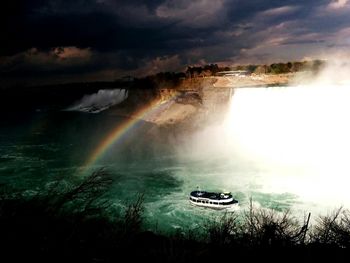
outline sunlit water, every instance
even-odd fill
[[[108,195],[114,203],[115,209],[120,210],[139,193],[145,193],[145,228],[167,231],[195,229],[200,227],[208,218],[221,212],[190,206],[187,194],[198,186],[202,189],[217,191],[231,191],[240,204],[241,210],[247,208],[250,197],[257,206],[273,208],[278,210],[291,209],[298,216],[311,211],[314,216],[324,214],[341,205],[350,206],[350,196],[348,189],[350,172],[349,161],[350,145],[348,116],[350,112],[350,88],[337,86],[333,87],[285,87],[236,89],[223,124],[212,125],[185,138],[178,139],[174,134],[164,134],[148,123],[139,123],[121,141],[114,145],[91,169],[105,168],[114,177],[115,181]],[[2,114],[0,129],[0,183],[24,190],[35,190],[54,180],[68,180],[81,176],[78,171],[103,139],[124,119],[109,115],[105,112],[94,114],[75,112],[37,113],[29,114]]]

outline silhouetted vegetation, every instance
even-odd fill
[[[217,72],[226,70],[230,70],[230,68],[228,67],[223,67],[225,68],[220,67],[216,64],[207,64],[209,65],[199,66],[189,66],[186,71],[186,76],[190,78],[201,77],[212,76],[216,74]]]
[[[278,74],[293,73],[301,71],[311,71],[316,74],[325,66],[325,61],[319,60],[314,60],[312,61],[301,61],[303,62],[298,61],[283,63],[273,63],[269,65],[241,65],[233,67],[232,66],[232,70],[243,70],[249,72],[247,73],[262,74]]]
[[[319,217],[314,227],[308,226],[308,219],[300,223],[289,211],[279,212],[270,209],[254,208],[251,202],[248,210],[241,213],[227,212],[209,220],[201,226],[202,231],[190,230],[186,233],[179,231],[172,235],[162,235],[143,230],[144,194],[136,195],[134,201],[126,203],[124,212],[120,214],[111,213],[113,202],[104,195],[113,182],[107,171],[99,170],[76,184],[68,184],[61,182],[54,183],[44,189],[32,192],[13,193],[2,185],[0,197],[0,236],[2,252],[1,257],[8,257],[12,260],[21,259],[52,262],[52,261],[75,260],[87,262],[111,262],[123,259],[164,262],[207,262],[215,259],[242,256],[249,259],[261,259],[265,256],[275,255],[276,251],[282,251],[295,260],[300,255],[314,259],[314,256],[324,255],[328,249],[350,248],[350,214],[348,210],[339,209],[330,215]],[[262,253],[251,253],[252,249],[261,249]]]
[[[350,211],[341,208],[328,215],[319,217],[315,226],[310,236],[310,243],[315,246],[324,247],[333,247],[350,248]]]
[[[286,248],[299,247],[300,245],[304,245],[304,240],[307,230],[307,226],[306,222],[300,223],[287,211],[280,213],[270,209],[254,208],[251,201],[249,211],[244,211],[242,215],[239,216],[233,212],[232,216],[227,213],[211,222],[206,227],[208,233],[209,241],[212,243],[220,245],[229,245],[234,247],[255,248]]]

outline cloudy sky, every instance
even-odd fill
[[[196,65],[214,63],[229,65],[255,63],[266,63],[324,57],[335,52],[347,52],[350,47],[350,1],[345,0],[181,0],[8,0],[1,4],[0,29],[2,36],[0,47],[0,80],[3,85],[16,84],[101,80],[112,80],[125,75],[145,75],[163,71],[181,71],[188,65]]]

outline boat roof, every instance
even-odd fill
[[[232,198],[232,196],[231,194],[227,192],[223,193],[219,192],[220,193],[215,192],[197,191],[192,191],[191,194],[191,196],[198,198],[205,198],[219,200],[227,199]]]

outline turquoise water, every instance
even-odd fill
[[[152,124],[141,121],[130,130],[122,140],[112,146],[101,159],[90,168],[90,172],[103,167],[114,177],[114,182],[108,195],[119,212],[128,202],[132,202],[139,193],[145,193],[145,228],[167,232],[200,228],[206,220],[224,212],[191,206],[188,201],[189,192],[199,187],[204,190],[217,191],[231,191],[240,204],[239,212],[246,209],[251,197],[255,206],[275,209],[279,211],[289,209],[301,216],[308,212],[325,214],[329,209],[350,203],[350,198],[345,190],[348,184],[346,163],[349,149],[348,130],[345,121],[349,107],[345,99],[348,93],[341,90],[336,92],[318,91],[318,97],[312,97],[313,91],[297,88],[276,88],[265,89],[242,89],[236,91],[224,122],[220,124],[210,125],[194,133],[181,138],[174,132],[161,130]],[[0,184],[20,190],[35,190],[43,187],[52,181],[63,180],[78,180],[83,176],[79,172],[97,147],[115,127],[127,119],[111,115],[108,110],[95,114],[67,111],[19,113],[2,113],[0,127]],[[325,104],[332,109],[325,110]],[[336,100],[336,104],[329,103]]]
[[[119,142],[111,147],[101,160],[89,168],[91,172],[102,167],[112,175],[114,182],[108,195],[112,200],[116,209],[121,210],[127,202],[132,202],[139,193],[145,193],[145,228],[166,232],[181,229],[185,231],[200,228],[205,221],[221,212],[191,206],[188,201],[188,193],[199,186],[203,189],[215,191],[230,190],[243,206],[247,203],[250,196],[254,195],[264,206],[279,208],[289,207],[295,197],[289,194],[277,195],[259,193],[259,186],[250,180],[256,173],[248,168],[237,173],[232,172],[238,164],[227,162],[227,156],[219,156],[207,159],[197,158],[186,147],[182,149],[168,142],[174,140],[172,134],[159,132],[153,133],[156,127],[151,124],[140,122]],[[46,113],[36,112],[30,113],[2,114],[0,130],[0,184],[8,186],[20,191],[31,190],[35,191],[56,180],[73,181],[79,180],[80,171],[86,161],[97,146],[113,129],[117,125],[126,120],[120,117],[111,116],[107,113],[92,114],[77,112],[67,112],[63,111]],[[229,175],[232,185],[227,185],[224,179]]]

